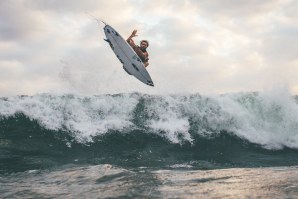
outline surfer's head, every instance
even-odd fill
[[[145,49],[149,46],[149,42],[146,40],[142,40],[140,43],[140,47],[141,49]]]

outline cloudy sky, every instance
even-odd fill
[[[23,94],[32,95],[39,93],[66,93],[95,94],[109,94],[127,92],[137,92],[153,94],[170,93],[220,93],[257,91],[282,86],[286,87],[294,94],[298,94],[298,1],[294,0],[184,0],[175,1],[171,0],[147,1],[141,0],[0,0],[0,96],[7,96]],[[115,28],[125,38],[129,36],[133,29],[138,29],[137,42],[143,39],[149,40],[150,65],[147,69],[153,80],[156,87],[149,87],[126,73],[107,44],[103,40],[104,36],[102,24],[98,24],[95,18],[102,19]]]

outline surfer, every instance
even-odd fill
[[[140,42],[140,46],[137,46],[134,42],[132,38],[136,36],[137,30],[134,30],[130,36],[129,36],[127,40],[126,40],[136,53],[144,64],[146,68],[149,64],[148,62],[149,58],[149,55],[146,49],[149,45],[149,42],[147,40],[143,40]]]

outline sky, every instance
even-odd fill
[[[152,94],[178,94],[182,93],[219,94],[235,92],[249,92],[260,91],[277,87],[285,87],[293,94],[298,94],[298,1],[292,0],[272,0],[268,1],[250,0],[181,0],[177,1],[163,0],[155,1],[133,0],[0,0],[0,96],[33,95],[40,93],[76,93],[86,95],[125,93],[136,92]],[[156,87],[149,87],[126,73],[108,45],[104,40],[103,24],[98,23],[97,19],[103,20],[114,28],[126,39],[134,29],[138,29],[138,37],[134,38],[137,43],[143,39],[148,39],[150,44],[148,48],[150,64],[147,68]]]

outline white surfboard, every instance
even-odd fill
[[[142,82],[150,86],[154,86],[154,85],[150,76],[144,65],[139,57],[131,47],[121,35],[113,28],[109,25],[105,24],[104,31],[107,39],[106,40],[119,60],[123,65],[124,70],[129,74],[132,75]]]

